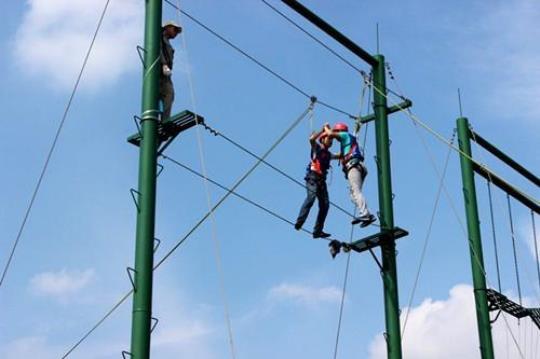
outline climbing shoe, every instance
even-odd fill
[[[299,230],[301,229],[303,224],[298,222],[297,221],[294,225],[295,230]]]
[[[369,214],[369,215],[361,217],[360,226],[362,228],[367,226],[375,222],[376,220],[376,218],[373,214]]]
[[[362,222],[362,218],[360,217],[354,217],[352,221],[351,222],[352,225],[355,225],[361,222]]]
[[[313,238],[327,238],[331,236],[331,234],[323,232],[324,231],[316,231],[318,232],[313,232]]]

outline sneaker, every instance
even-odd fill
[[[362,218],[360,223],[360,227],[365,227],[375,222],[376,221],[376,217],[372,214],[370,214]]]
[[[351,222],[352,225],[355,225],[361,222],[362,222],[362,218],[360,217],[354,217],[352,221]]]
[[[318,232],[313,232],[313,237],[314,239],[319,238],[327,238],[331,236],[331,234],[323,232],[324,231],[316,231]]]
[[[301,229],[303,224],[298,222],[297,221],[294,225],[295,230],[297,230],[297,231]]]

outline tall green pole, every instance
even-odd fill
[[[483,254],[480,231],[473,167],[471,159],[472,155],[470,141],[470,136],[469,123],[467,118],[462,117],[457,119],[457,127],[458,131],[459,147],[462,153],[460,157],[464,198],[467,221],[468,236],[472,270],[477,319],[477,324],[480,343],[481,359],[494,359],[490,320],[486,292],[486,283],[484,267]]]
[[[394,229],[393,208],[393,199],[391,179],[391,169],[389,137],[386,92],[386,79],[384,55],[375,55],[377,63],[373,68],[374,90],[374,110],[376,119],[375,123],[378,178],[379,212],[382,233]],[[382,253],[382,273],[384,289],[386,328],[387,359],[402,359],[402,354],[399,309],[398,287],[395,242],[392,238],[385,241],[381,247]]]
[[[148,359],[150,355],[150,336],[152,316],[152,292],[153,254],[155,219],[157,150],[157,129],[159,112],[158,105],[158,90],[161,67],[159,62],[161,38],[162,0],[145,0],[146,7],[145,34],[144,46],[145,50],[144,63],[146,64],[143,75],[141,127],[142,139],[140,145],[139,174],[135,260],[133,306],[132,319],[131,348],[131,357],[135,359]]]

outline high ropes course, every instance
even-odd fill
[[[520,262],[516,248],[516,231],[512,205],[519,204],[529,210],[536,257],[537,284],[528,273],[528,279],[540,299],[540,269],[536,231],[536,217],[540,212],[540,202],[515,186],[473,156],[471,144],[476,144],[536,186],[540,187],[540,179],[479,134],[461,113],[457,121],[457,128],[448,138],[435,130],[411,111],[412,101],[403,94],[389,65],[382,54],[372,55],[296,0],[281,0],[293,11],[367,64],[370,70],[364,70],[344,57],[276,6],[265,0],[260,0],[262,4],[360,75],[363,86],[358,114],[341,108],[313,94],[276,71],[204,22],[182,9],[178,1],[146,0],[145,47],[138,47],[143,69],[143,102],[140,116],[134,116],[136,131],[127,141],[140,149],[139,188],[130,190],[137,213],[137,230],[135,266],[126,270],[132,287],[64,353],[62,358],[72,357],[74,352],[121,306],[133,296],[133,311],[131,348],[122,352],[124,358],[149,358],[151,335],[159,320],[152,316],[151,304],[153,272],[172,256],[205,222],[210,222],[224,314],[231,357],[236,358],[237,354],[227,295],[222,272],[220,246],[216,234],[214,214],[229,197],[235,197],[292,228],[296,223],[282,214],[241,193],[239,188],[259,167],[264,166],[301,188],[305,188],[305,184],[267,159],[301,123],[312,122],[317,106],[322,107],[348,119],[358,136],[363,135],[362,148],[366,143],[370,124],[374,123],[379,204],[377,232],[355,241],[353,225],[348,238],[327,238],[332,258],[343,252],[347,256],[333,352],[333,359],[338,357],[342,319],[349,275],[351,254],[367,252],[380,271],[384,288],[385,338],[388,359],[402,359],[402,342],[405,338],[409,312],[401,314],[398,292],[396,253],[396,240],[408,235],[408,231],[394,224],[388,114],[403,113],[412,123],[439,181],[412,288],[407,299],[408,309],[413,303],[427,251],[437,208],[444,193],[452,208],[470,252],[480,352],[482,359],[495,358],[491,329],[494,321],[502,321],[520,357],[525,358],[526,349],[510,325],[511,318],[522,320],[528,317],[540,330],[540,308],[528,307],[523,300]],[[192,110],[184,110],[162,121],[155,93],[158,79],[158,65],[163,3],[175,9],[179,19],[186,18],[304,98],[307,103],[304,111],[291,117],[290,123],[263,153],[259,154],[213,126],[210,120],[198,114],[193,79],[187,71]],[[154,257],[162,243],[154,235],[156,181],[166,163],[183,170],[203,180],[208,209],[188,231],[179,237],[175,244],[154,263]],[[254,163],[230,186],[208,176],[202,142],[204,134],[221,140],[254,159]],[[111,0],[107,0],[73,89],[47,155],[0,279],[0,291],[6,280],[20,241],[78,88],[80,81]],[[500,239],[497,233],[496,209],[505,209],[510,230],[508,236],[512,245],[512,260],[518,297],[517,301],[502,293]],[[490,280],[484,263],[475,174],[486,180],[492,245],[496,269],[496,281]],[[167,153],[168,146],[184,131],[196,131],[201,172]],[[450,156],[455,152],[460,157],[466,218],[466,224],[462,221],[457,207],[445,184]],[[426,131],[449,150],[440,168],[420,130]],[[214,203],[210,196],[210,186],[215,186],[226,192]],[[505,204],[494,205],[494,186],[505,195]],[[331,201],[332,206],[349,219],[354,218],[356,214]],[[387,88],[386,77],[391,79],[398,91]],[[372,104],[373,113],[363,114],[363,108]],[[183,50],[187,56],[187,45],[183,36]],[[313,233],[305,228],[300,230],[311,237]]]

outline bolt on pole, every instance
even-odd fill
[[[153,265],[153,250],[155,226],[156,181],[157,161],[157,130],[159,118],[158,97],[159,78],[161,69],[159,62],[161,41],[162,0],[145,0],[146,7],[144,53],[144,63],[142,95],[141,133],[142,137],[140,145],[138,188],[138,201],[136,237],[133,305],[131,343],[131,358],[138,359],[148,359],[150,355],[150,340],[152,316],[152,287]]]
[[[468,240],[470,252],[477,320],[477,324],[480,344],[481,359],[493,359],[494,357],[490,318],[489,313],[486,290],[486,282],[478,212],[476,192],[474,177],[473,164],[471,160],[472,154],[471,149],[469,123],[467,118],[461,117],[457,119],[458,138],[459,140],[460,158],[464,199],[467,220]]]

